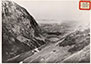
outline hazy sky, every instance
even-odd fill
[[[67,1],[69,0],[65,0],[55,1],[57,0],[53,1],[47,1],[49,0],[45,1],[47,0],[43,1],[44,0],[35,1],[31,0],[33,1],[25,1],[27,0],[23,1],[15,0],[15,2],[16,2],[20,5],[27,9],[30,14],[38,21],[36,22],[40,22],[40,23],[45,21],[42,20],[48,20],[48,22],[55,22],[55,20],[58,24],[58,22],[62,22],[63,20],[72,21],[76,21],[80,22],[85,23],[89,21],[90,21],[90,13],[89,12],[91,11],[85,11],[87,10],[83,11],[79,10],[79,0],[71,0]]]

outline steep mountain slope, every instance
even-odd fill
[[[42,35],[42,34],[41,30],[39,26],[36,22],[34,18],[28,13],[26,9],[11,1],[3,0],[2,3],[2,55],[3,53],[2,57],[3,55],[2,59],[3,57],[3,62],[7,62],[5,61],[9,58],[11,58],[21,53],[37,48],[44,44],[45,44],[44,39]]]

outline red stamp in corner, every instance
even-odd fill
[[[91,2],[89,1],[80,1],[79,4],[79,9],[82,10],[90,10],[91,8]]]

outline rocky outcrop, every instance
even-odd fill
[[[11,1],[4,0],[3,2],[2,0],[2,55],[3,53],[2,58],[3,62],[6,62],[6,60],[15,56],[21,53],[37,48],[46,43],[44,41],[44,36],[43,38],[41,30],[39,26],[36,22],[34,18],[28,13],[26,9],[15,3]]]

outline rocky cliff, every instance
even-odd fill
[[[28,13],[26,9],[15,3],[11,1],[4,0],[3,2],[2,0],[2,55],[3,53],[2,57],[3,56],[2,58],[3,62],[6,62],[6,60],[15,56],[24,52],[37,48],[44,44],[45,44],[44,39],[42,35],[41,29],[40,28],[33,17]]]

